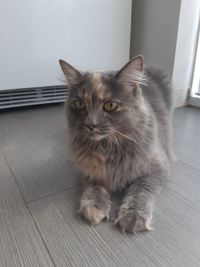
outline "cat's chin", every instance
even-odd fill
[[[92,134],[88,136],[89,139],[93,141],[99,141],[106,138],[108,136],[104,135],[96,134]]]

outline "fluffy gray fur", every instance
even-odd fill
[[[134,232],[151,229],[151,222],[154,199],[161,187],[169,170],[170,150],[170,129],[172,110],[172,89],[167,75],[156,66],[148,66],[143,69],[143,58],[139,56],[129,61],[118,73],[102,73],[97,75],[90,73],[81,73],[64,61],[59,61],[70,86],[70,94],[67,103],[67,113],[72,141],[72,152],[75,162],[86,177],[85,182],[86,186],[81,199],[80,212],[91,224],[96,224],[109,215],[111,206],[110,195],[114,192],[122,192],[123,196],[116,221],[123,231]],[[105,103],[110,100],[119,102],[119,107],[115,112],[109,113],[104,110]],[[77,99],[84,103],[85,109],[80,111],[74,109],[74,103]]]

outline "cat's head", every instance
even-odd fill
[[[62,60],[59,61],[64,74],[69,84],[69,97],[67,103],[68,118],[70,127],[74,129],[75,134],[83,135],[93,140],[99,140],[110,137],[117,132],[124,134],[128,134],[137,118],[141,99],[141,90],[140,85],[143,81],[143,56],[137,56],[127,63],[120,71],[113,73],[103,73],[99,72],[89,73],[81,73],[69,64]]]

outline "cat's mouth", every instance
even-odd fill
[[[111,134],[102,133],[98,131],[91,131],[89,132],[81,132],[81,134],[82,134],[89,139],[94,141],[98,141],[106,138]]]
[[[93,132],[92,132],[88,135],[89,139],[96,141],[98,141],[103,139],[107,137],[107,135]]]
[[[98,129],[94,129],[90,130],[86,128],[78,127],[78,129],[77,129],[80,135],[82,135],[82,136],[87,138],[88,139],[95,141],[97,141],[107,138],[111,135],[111,133],[109,129],[104,129],[104,131],[102,131]]]

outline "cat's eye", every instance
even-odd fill
[[[86,109],[85,103],[83,101],[79,100],[75,100],[73,103],[73,105],[74,109],[78,110],[83,111]]]
[[[107,102],[104,104],[104,110],[107,112],[112,113],[110,112],[115,112],[118,108],[118,103],[111,101]]]

